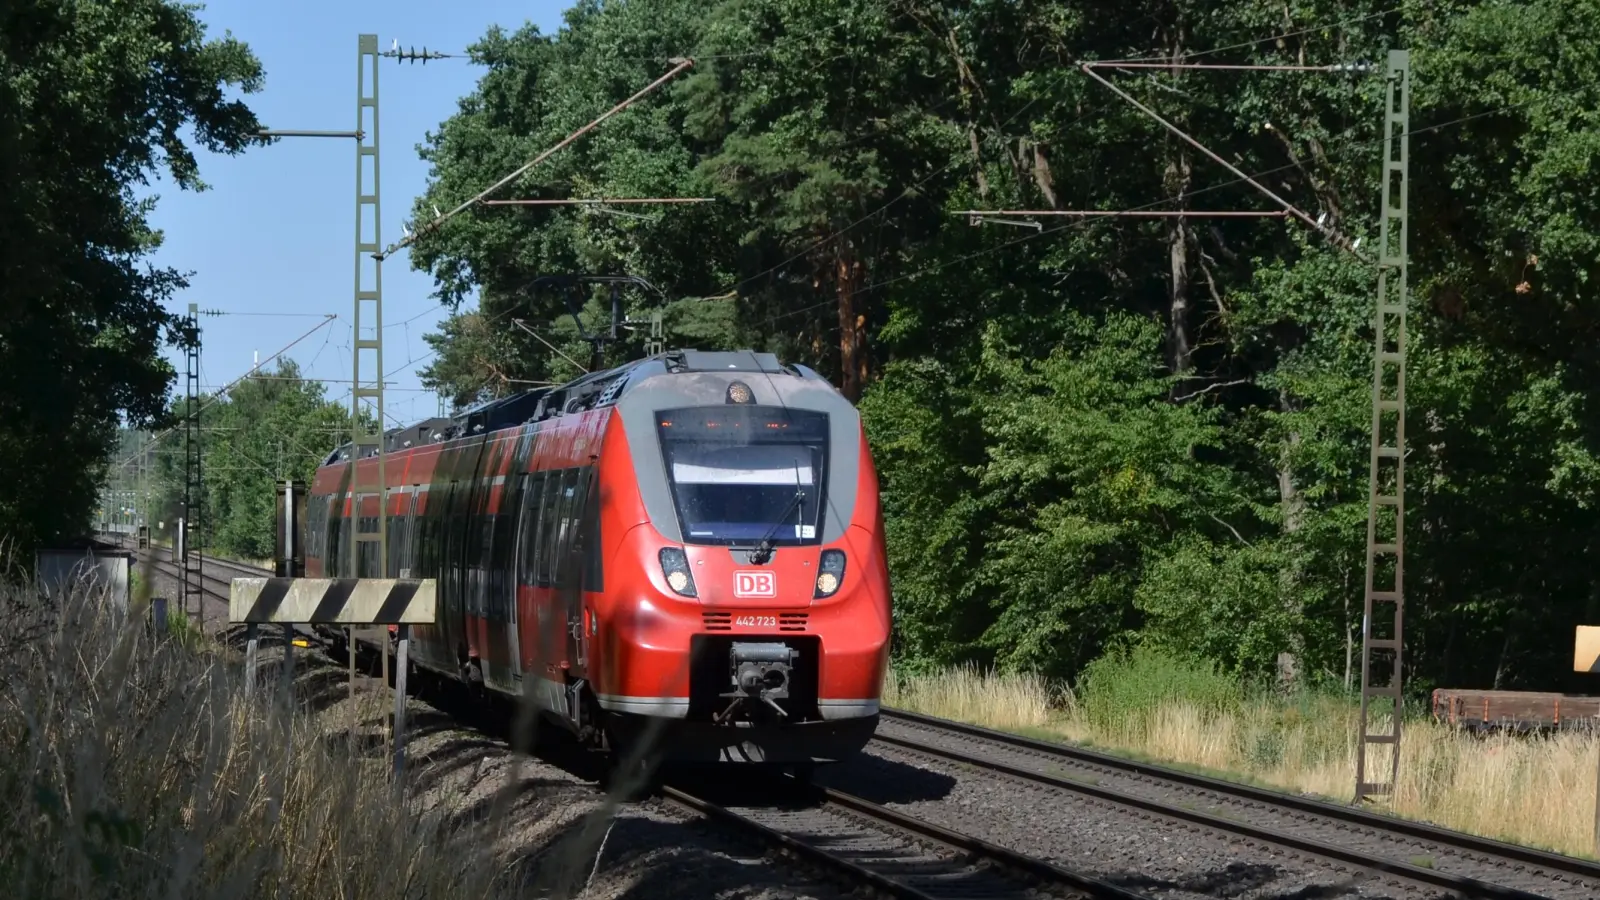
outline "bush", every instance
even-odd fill
[[[1234,711],[1242,706],[1246,694],[1237,680],[1220,671],[1214,664],[1190,656],[1141,645],[1131,651],[1111,652],[1091,662],[1080,677],[1076,693],[1081,712],[1091,726],[1102,733],[1114,733],[1129,727],[1143,727],[1160,707],[1174,704],[1190,705],[1206,715]]]

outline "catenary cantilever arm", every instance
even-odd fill
[[[1296,217],[1339,247],[1351,253],[1364,262],[1373,263],[1372,259],[1358,251],[1351,240],[1341,233],[1318,222],[1305,212],[1282,198],[1258,181],[1237,168],[1127,93],[1093,70],[1100,63],[1084,62],[1079,67],[1088,75],[1105,86],[1161,125],[1282,207],[1287,213]]]

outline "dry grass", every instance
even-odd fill
[[[195,640],[154,639],[136,612],[126,620],[83,593],[50,610],[30,591],[0,586],[8,627],[0,642],[0,793],[0,881],[9,897],[299,898],[496,897],[569,896],[579,891],[600,836],[592,826],[532,867],[529,848],[510,835],[513,817],[498,814],[517,800],[509,789],[486,814],[465,820],[434,803],[399,798],[389,782],[387,756],[359,746],[349,733],[290,701],[285,684],[272,688],[276,665],[262,666],[263,689],[253,698],[242,691],[242,674],[234,652]],[[596,814],[602,830],[615,807],[609,803]],[[523,784],[516,761],[505,784]],[[338,717],[349,726],[348,704]]]
[[[1231,699],[1220,702],[1215,692],[1201,688],[1198,698],[1182,696],[1182,691],[1157,691],[1143,703],[1095,695],[1098,686],[1089,683],[1076,694],[1052,688],[1039,678],[957,669],[933,676],[892,677],[886,687],[886,704],[999,729],[1095,746],[1123,754],[1205,771],[1226,778],[1348,802],[1353,792],[1356,709],[1344,698],[1310,697],[1293,702],[1255,699],[1238,690]],[[1454,829],[1578,856],[1593,856],[1597,740],[1574,732],[1551,737],[1474,736],[1421,719],[1407,722],[1398,787],[1387,811]],[[1124,685],[1141,681],[1138,671],[1125,671]],[[1121,701],[1122,714],[1109,714],[1110,701]],[[1103,670],[1100,691],[1114,673]]]

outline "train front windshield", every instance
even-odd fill
[[[814,411],[742,405],[699,407],[658,412],[658,432],[684,542],[694,544],[753,545],[767,538],[775,546],[815,544],[819,537],[828,449],[828,415]]]

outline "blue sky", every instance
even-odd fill
[[[192,273],[189,286],[168,304],[181,313],[192,303],[231,315],[202,316],[201,385],[214,390],[250,370],[254,352],[264,360],[316,325],[321,315],[335,312],[339,317],[288,351],[308,375],[329,379],[328,399],[348,398],[355,250],[355,141],[327,138],[289,138],[233,157],[201,153],[201,176],[211,190],[187,193],[164,181],[155,188],[161,197],[151,219],[166,241],[152,261]],[[250,45],[266,69],[265,89],[246,98],[267,128],[355,130],[357,42],[360,33],[377,33],[381,50],[399,44],[459,54],[495,23],[513,30],[530,21],[547,34],[557,31],[569,0],[456,0],[449,4],[419,0],[275,0],[212,0],[199,13],[212,37],[229,31]],[[458,99],[471,92],[483,70],[460,58],[413,63],[382,59],[379,83],[382,239],[386,247],[403,236],[399,225],[426,184],[427,169],[414,148],[456,110]],[[436,395],[421,390],[416,372],[429,348],[422,339],[446,313],[432,298],[432,277],[412,269],[404,249],[383,262],[385,369],[390,375],[386,403],[388,414],[407,423],[437,410]],[[168,352],[180,374],[177,388],[182,391],[182,356]]]

